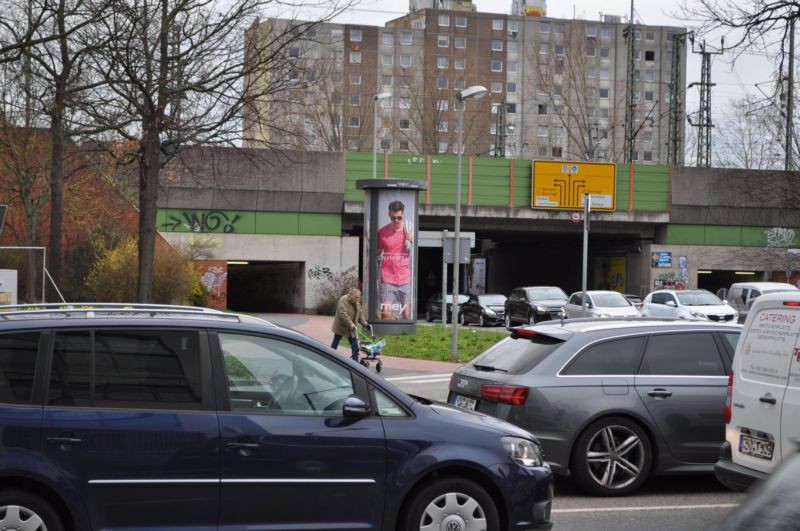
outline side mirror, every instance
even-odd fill
[[[371,411],[369,405],[356,395],[351,395],[345,399],[343,406],[343,416],[346,418],[363,418],[368,417]]]
[[[672,300],[670,300],[665,303],[665,305],[670,307],[675,308],[677,307],[676,303]]]

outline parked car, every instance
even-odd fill
[[[689,290],[656,290],[647,295],[643,302],[640,312],[641,316],[652,317],[686,319],[698,319],[722,322],[737,321],[737,314],[736,310],[708,290],[700,289],[691,289]]]
[[[442,320],[442,293],[436,293],[431,295],[425,305],[425,317],[427,322],[440,321]],[[452,322],[452,312],[453,294],[446,294],[446,322]],[[458,295],[459,306],[465,303],[469,298],[469,296],[462,294]]]
[[[743,490],[759,480],[766,478],[774,468],[795,451],[795,442],[800,439],[800,349],[797,339],[800,328],[800,290],[759,296],[754,302],[744,328],[741,341],[737,347],[728,385],[728,397],[725,408],[726,436],[715,471],[718,479],[724,484],[736,490]]]
[[[505,320],[505,308],[504,304],[507,298],[504,294],[482,294],[470,296],[468,300],[459,306],[459,321],[462,325],[471,324],[477,324],[480,326],[504,324]]]
[[[568,298],[565,292],[560,288],[552,286],[532,286],[514,288],[505,303],[505,324],[507,329],[520,324],[532,324],[544,320],[559,318]]]
[[[533,432],[541,442],[546,459],[556,474],[571,475],[579,487],[595,495],[616,496],[634,493],[653,474],[696,472],[712,472],[725,431],[721,412],[725,403],[727,374],[742,325],[693,321],[666,321],[631,319],[587,319],[546,322],[514,329],[512,334],[454,372],[449,385],[448,402],[462,408],[482,412],[511,422]]]
[[[637,309],[638,311],[641,307],[642,303],[642,299],[639,295],[624,293],[623,296],[634,305]]]
[[[743,282],[732,284],[728,290],[719,290],[725,294],[723,296],[728,302],[738,313],[738,321],[743,324],[752,304],[758,297],[765,294],[792,291],[796,291],[799,289],[792,284],[779,282]]]
[[[620,293],[615,291],[599,290],[587,290],[585,295],[586,303],[586,310],[583,309],[583,292],[581,291],[572,294],[565,308],[566,317],[570,318],[583,317],[597,317],[606,318],[610,317],[639,316],[639,313],[635,306],[624,296]]]
[[[4,423],[0,446],[0,527],[7,529],[66,530],[137,529],[141,530],[292,529],[505,529],[549,529],[553,486],[551,470],[542,460],[539,444],[531,434],[509,423],[409,396],[347,357],[306,336],[252,317],[195,308],[146,305],[84,305],[23,311],[0,307],[0,413]]]

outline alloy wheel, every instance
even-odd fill
[[[607,489],[622,489],[636,481],[640,476],[644,467],[646,454],[644,444],[638,435],[628,427],[619,425],[608,425],[599,430],[589,441],[585,457],[588,470],[593,480],[599,485]]]

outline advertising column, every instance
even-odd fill
[[[411,334],[415,332],[417,281],[416,277],[418,214],[418,203],[419,191],[426,189],[426,182],[412,180],[382,179],[356,181],[356,187],[365,191],[363,288],[367,317],[377,335]]]

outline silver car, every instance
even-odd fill
[[[542,444],[545,457],[556,474],[571,475],[579,486],[591,494],[610,496],[626,495],[639,489],[651,474],[712,472],[725,436],[723,415],[730,365],[742,325],[696,321],[669,321],[637,318],[619,319],[556,320],[515,329],[512,336],[499,342],[453,373],[448,401],[454,405],[510,421],[534,433]]]
[[[581,317],[598,317],[607,318],[612,317],[639,316],[639,312],[635,305],[627,298],[617,291],[599,290],[583,291],[573,293],[565,307],[566,317],[572,318]],[[585,308],[584,307],[584,293],[585,293]]]

